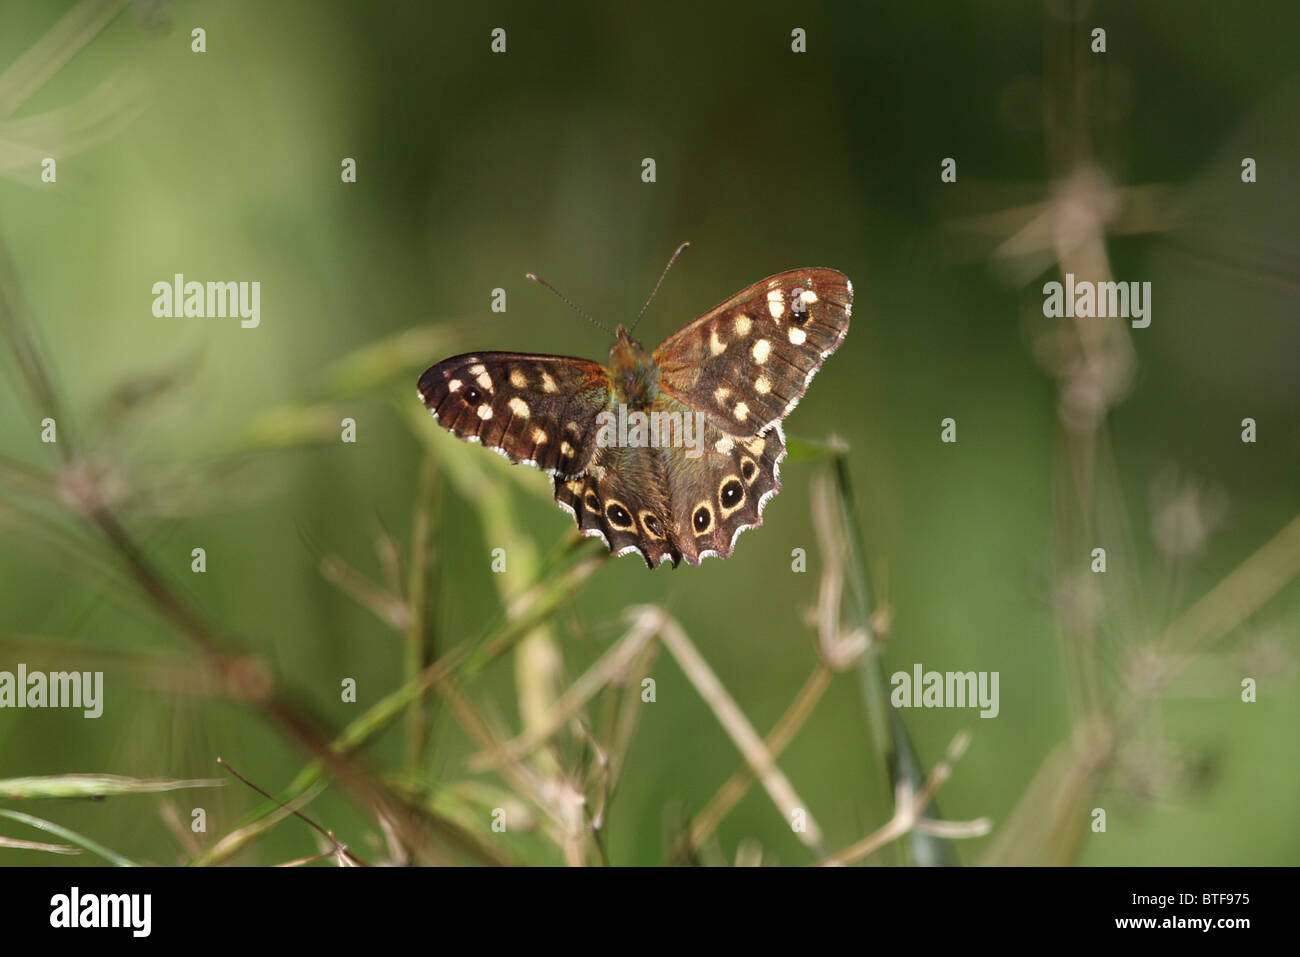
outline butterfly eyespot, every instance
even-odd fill
[[[694,513],[692,521],[693,527],[697,535],[707,533],[713,525],[713,517],[712,510],[706,505],[700,505]]]
[[[606,516],[613,527],[617,529],[624,530],[632,528],[633,524],[632,518],[630,514],[624,507],[617,503],[610,503],[606,508]]]
[[[741,470],[742,476],[747,483],[752,483],[758,468],[752,459],[745,458],[742,464]]]
[[[662,525],[656,516],[647,510],[640,513],[640,520],[642,525],[649,536],[656,539],[663,539]]]
[[[463,396],[464,400],[469,404],[473,405],[478,403],[482,398],[482,393],[476,386],[469,386],[464,389]]]
[[[733,479],[724,485],[721,492],[720,501],[724,508],[731,508],[744,499],[744,491],[739,481]]]
[[[738,510],[744,505],[746,499],[745,490],[738,477],[733,474],[725,477],[719,485],[718,496],[721,518],[725,519]]]
[[[601,510],[599,501],[595,493],[588,491],[585,496],[584,501],[585,507],[594,513],[599,514]]]

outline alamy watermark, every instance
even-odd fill
[[[99,718],[103,709],[103,672],[57,672],[28,671],[25,664],[19,663],[16,673],[0,670],[0,708],[81,708],[85,718]]]
[[[603,411],[597,415],[597,445],[601,447],[683,447],[687,458],[699,458],[703,453],[704,431],[704,416],[702,412],[686,413],[675,411],[629,412],[625,404],[620,403],[617,412]]]
[[[980,718],[995,718],[999,712],[999,672],[951,672],[923,671],[922,664],[916,663],[911,673],[900,671],[891,676],[891,704],[896,708],[980,708]]]
[[[154,316],[160,318],[194,317],[227,318],[240,317],[242,328],[256,328],[260,323],[260,281],[242,281],[210,282],[185,281],[183,273],[176,273],[172,280],[155,282],[152,287],[154,298],[152,310]]]
[[[1066,273],[1064,285],[1056,281],[1048,281],[1043,287],[1044,300],[1043,315],[1049,318],[1130,318],[1132,328],[1147,328],[1151,321],[1151,281],[1127,282],[1076,280],[1073,273]]]
[[[148,893],[81,893],[79,886],[72,886],[68,894],[54,894],[50,900],[51,911],[49,921],[51,927],[61,929],[90,928],[129,929],[134,937],[148,937],[151,932],[152,895]]]

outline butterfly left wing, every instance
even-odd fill
[[[424,371],[418,382],[419,396],[439,423],[459,437],[497,450],[513,462],[535,465],[553,475],[568,477],[583,474],[595,453],[596,417],[610,406],[610,379],[602,366],[584,359],[525,353],[485,352],[450,357]]]
[[[662,343],[652,355],[660,371],[659,389],[709,417],[723,432],[735,436],[757,436],[786,416],[801,398],[822,362],[841,345],[849,328],[853,295],[852,284],[844,274],[832,269],[817,267],[786,271],[752,285],[695,320]]]
[[[648,567],[656,567],[665,560],[677,565],[682,556],[672,524],[672,510],[669,498],[670,477],[668,464],[658,448],[604,446],[597,449],[585,474],[568,479],[557,476],[554,480],[554,495],[557,505],[571,514],[583,535],[598,537],[616,557],[638,550]]]

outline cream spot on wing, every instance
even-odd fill
[[[468,370],[469,374],[477,376],[485,372],[485,365],[481,364],[474,364]]]
[[[558,391],[558,389],[552,377],[547,373],[543,372],[541,376],[542,385],[545,392],[554,393]]]
[[[722,342],[718,336],[716,329],[711,331],[710,340],[710,351],[711,355],[716,356],[725,351],[726,347],[726,343]]]
[[[731,391],[729,387],[721,386],[715,390],[714,395],[715,399],[720,405],[725,404],[726,400],[731,396]]]
[[[490,420],[493,416],[493,411],[490,405],[485,403],[477,408],[477,414],[480,419],[484,421]]]
[[[770,392],[771,386],[770,381],[765,377],[760,376],[755,383],[755,390],[761,394],[766,394]]]
[[[560,449],[562,456],[569,457],[574,454],[574,448],[567,440],[561,442]]]
[[[520,370],[516,369],[511,371],[510,376],[510,383],[514,388],[522,389],[527,387],[527,376]]]
[[[599,482],[606,476],[606,468],[593,462],[588,469],[588,473],[595,481]]]
[[[523,400],[517,397],[514,397],[509,400],[508,406],[510,410],[516,417],[523,418],[527,418],[530,413],[528,404]]]
[[[479,386],[483,389],[489,391],[493,391],[493,386],[491,378],[486,372],[478,375],[476,380]]]
[[[789,341],[795,345],[800,345],[804,343],[807,337],[806,333],[803,329],[796,327],[792,327],[789,331]]]
[[[735,405],[734,412],[735,418],[739,421],[744,421],[748,418],[749,410],[747,404],[743,402],[740,402]]]
[[[752,441],[746,444],[746,448],[753,456],[757,458],[761,456],[766,446],[766,439],[760,435]]]
[[[536,446],[546,443],[548,439],[547,433],[542,428],[538,427],[532,431],[532,440]]]
[[[715,443],[715,450],[721,454],[730,454],[734,447],[734,440],[730,437],[724,436]]]
[[[751,329],[751,321],[748,316],[743,314],[736,317],[734,324],[735,333],[737,337],[744,337],[748,335]]]
[[[809,284],[809,288],[804,289],[802,298],[806,305],[815,303],[819,301],[819,297],[815,294]]]
[[[773,319],[779,319],[785,312],[784,293],[778,289],[774,289],[769,291],[767,295],[769,312]]]
[[[752,348],[752,354],[755,361],[760,365],[766,362],[771,350],[771,343],[766,339],[758,339]]]
[[[457,379],[451,379],[448,383],[448,390],[453,393],[458,391],[462,386],[461,380]]]

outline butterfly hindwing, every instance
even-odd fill
[[[671,484],[668,464],[660,454],[660,449],[648,447],[599,447],[584,476],[567,480],[557,476],[554,481],[556,502],[572,514],[579,529],[586,535],[599,537],[616,556],[637,550],[650,568],[668,560],[675,566],[683,557],[672,529],[672,511],[668,495]]]
[[[512,461],[533,464],[557,476],[581,475],[595,452],[596,416],[609,406],[611,390],[608,375],[600,364],[576,358],[508,352],[484,352],[450,357],[427,369],[418,381],[419,396],[439,423],[461,438],[501,451]]]
[[[762,435],[742,439],[727,435],[710,423],[706,424],[703,456],[674,471],[670,481],[670,494],[676,545],[688,563],[696,565],[705,557],[729,558],[740,532],[763,524],[762,513],[767,503],[780,489],[779,466],[786,453],[785,438],[778,421]]]
[[[793,270],[772,276],[743,290],[665,340],[652,355],[660,371],[659,388],[704,413],[723,431],[734,436],[756,436],[787,415],[803,395],[815,372],[844,339],[850,324],[853,293],[851,282],[839,271],[820,267]]]
[[[683,559],[695,566],[706,556],[729,557],[740,531],[761,525],[763,507],[780,490],[779,465],[786,452],[784,438],[779,422],[763,435],[741,439],[729,436],[705,420],[701,439],[692,443],[693,456],[681,447],[598,447],[585,475],[570,479],[555,477],[555,501],[572,514],[582,533],[600,538],[616,556],[636,549],[650,568],[667,561],[676,566]],[[656,402],[656,412],[681,412],[682,405],[665,397]]]

